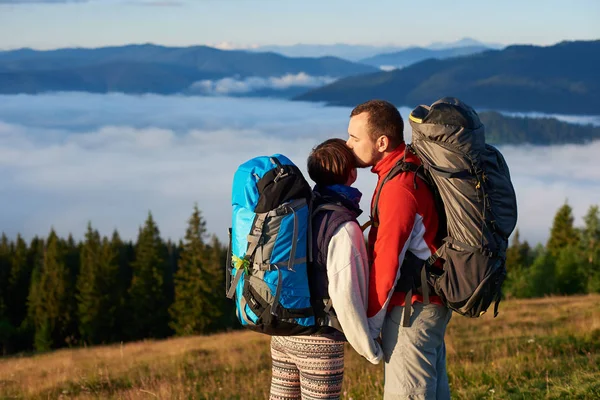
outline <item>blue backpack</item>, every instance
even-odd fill
[[[312,304],[307,270],[310,241],[310,225],[312,190],[299,169],[285,156],[278,154],[269,157],[256,157],[241,165],[234,175],[232,195],[233,214],[227,263],[226,280],[227,297],[235,299],[237,317],[242,325],[252,330],[271,335],[300,335],[314,333],[316,321]]]

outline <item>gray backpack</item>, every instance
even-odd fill
[[[497,315],[502,285],[506,275],[505,260],[509,237],[516,225],[517,215],[516,198],[508,167],[501,153],[494,147],[485,143],[484,127],[474,109],[455,98],[443,98],[428,106],[418,106],[411,112],[409,119],[413,131],[411,144],[406,150],[416,153],[423,166],[407,165],[402,159],[389,175],[412,171],[426,181],[434,193],[438,207],[442,244],[436,253],[427,260],[419,260],[408,253],[400,274],[414,275],[402,278],[397,286],[404,286],[408,297],[417,286],[421,286],[425,303],[428,303],[430,286],[449,308],[462,315],[470,317],[479,317],[495,302],[494,316]],[[430,268],[439,258],[443,259],[443,272],[438,274],[439,268]],[[408,316],[403,325],[408,325]]]

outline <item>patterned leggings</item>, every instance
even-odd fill
[[[343,380],[344,358],[344,342],[336,341],[327,338],[315,336],[273,336],[271,342],[272,368],[272,377],[270,395],[270,400],[288,400],[339,399]]]

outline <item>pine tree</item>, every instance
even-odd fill
[[[144,226],[140,229],[135,251],[135,260],[132,266],[133,274],[129,295],[130,301],[131,336],[135,339],[150,337],[160,338],[165,336],[169,333],[168,326],[168,309],[169,305],[166,299],[166,291],[165,282],[167,265],[165,259],[164,245],[160,237],[159,230],[152,217],[150,212]]]
[[[66,314],[68,315],[68,321],[65,330],[65,340],[67,345],[71,346],[76,344],[80,336],[78,327],[76,289],[77,279],[80,268],[80,256],[81,244],[76,242],[70,233],[66,241],[61,239],[59,242],[68,280],[66,287],[67,291],[66,297],[68,298]]]
[[[16,330],[11,322],[8,308],[9,294],[9,284],[12,266],[11,263],[11,245],[5,234],[3,232],[0,242],[0,347],[3,355],[7,354],[9,348],[9,344]]]
[[[596,293],[600,292],[600,211],[598,205],[591,206],[584,218],[585,225],[582,231],[582,250],[586,263],[584,272],[587,278],[587,291],[591,293]]]
[[[600,254],[600,211],[598,206],[595,205],[590,207],[587,213],[584,217],[584,221],[585,225],[582,231],[582,246],[587,260],[589,264],[594,264]]]
[[[63,256],[57,234],[52,230],[49,236],[42,256],[41,263],[36,266],[36,270],[33,278],[28,301],[30,314],[35,328],[35,350],[42,351],[65,344],[67,327],[70,321],[69,308],[69,277],[63,260]]]
[[[234,302],[229,300],[225,297],[225,267],[228,248],[222,245],[219,241],[216,235],[213,234],[209,248],[210,256],[210,263],[208,269],[211,277],[216,283],[212,288],[212,293],[215,300],[215,304],[218,310],[218,318],[215,318],[215,323],[211,325],[211,330],[222,330],[240,327],[239,322],[236,315]]]
[[[94,344],[110,342],[113,338],[116,321],[116,314],[119,307],[119,300],[115,295],[115,287],[118,277],[117,255],[106,237],[102,241],[98,232],[89,223],[81,253],[80,272],[77,283],[77,306],[79,321],[79,330],[83,340],[87,343]]]
[[[80,271],[77,282],[77,305],[79,324],[79,329],[83,342],[90,344],[97,343],[96,340],[97,329],[96,324],[99,310],[101,313],[99,290],[97,282],[100,271],[99,263],[100,247],[100,234],[92,229],[91,223],[88,223],[85,239],[81,252]]]
[[[11,321],[13,325],[18,326],[25,320],[27,312],[26,303],[32,269],[32,264],[28,263],[27,257],[28,251],[27,244],[19,234],[18,234],[11,259],[11,272],[9,282],[9,296],[7,300]]]
[[[47,346],[36,346],[36,330],[39,335],[39,329],[36,329],[36,308],[37,304],[41,303],[41,292],[38,288],[40,284],[41,271],[43,267],[45,250],[46,244],[44,239],[36,236],[31,241],[27,253],[27,264],[31,269],[31,275],[29,281],[29,286],[27,290],[27,298],[26,302],[27,308],[26,317],[20,328],[20,338],[24,336],[27,349],[48,350],[51,348],[50,337],[47,338]]]
[[[506,267],[509,272],[516,267],[520,265],[520,254],[519,249],[521,244],[520,239],[520,233],[518,229],[516,229],[512,237],[511,243],[506,252]]]
[[[577,245],[579,238],[578,233],[573,224],[574,220],[572,213],[572,208],[566,203],[556,212],[550,234],[550,237],[547,243],[547,249],[550,254],[551,255],[556,258],[559,256],[561,249],[571,246]]]
[[[504,291],[507,296],[514,296],[518,293],[522,293],[525,285],[527,285],[526,281],[527,271],[531,263],[531,249],[527,241],[521,242],[519,229],[517,229],[512,238],[511,244],[506,253],[506,257],[507,279],[504,285]]]
[[[525,284],[515,294],[516,297],[524,298],[539,297],[551,294],[556,293],[556,259],[547,252],[540,251],[533,263],[525,275]]]
[[[178,269],[178,262],[180,255],[179,251],[176,244],[169,239],[165,245],[166,271],[165,277],[166,299],[167,303],[171,306],[173,304],[175,297],[175,285],[174,283],[175,275]]]
[[[33,263],[28,263],[28,256],[29,250],[26,243],[20,235],[18,235],[12,252],[11,259],[11,272],[9,282],[7,303],[9,318],[12,326],[18,329],[11,342],[10,351],[20,351],[30,348],[32,337],[26,322],[27,312],[27,297],[29,292]]]
[[[134,246],[131,241],[125,242],[122,241],[117,231],[115,229],[110,240],[110,245],[111,251],[117,255],[117,263],[118,267],[117,280],[113,290],[117,299],[116,324],[113,339],[126,340],[130,339],[129,335],[132,331],[131,326],[131,308],[128,291],[131,285],[132,277],[132,265],[135,259],[135,251]]]
[[[555,285],[557,294],[566,295],[581,293],[585,292],[586,284],[585,263],[582,253],[578,247],[574,245],[570,245],[561,249],[555,261],[556,269],[556,283]]]
[[[175,275],[175,300],[169,311],[172,319],[171,326],[178,335],[200,334],[205,333],[210,324],[219,316],[218,302],[214,295],[213,290],[217,283],[209,268],[210,260],[207,246],[204,241],[206,234],[206,224],[196,204],[189,220],[182,251],[178,263],[178,269]]]
[[[506,263],[508,271],[515,269],[525,269],[532,263],[531,256],[531,247],[527,241],[520,242],[520,233],[518,228],[512,238],[511,244],[507,250],[506,255]]]

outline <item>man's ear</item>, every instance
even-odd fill
[[[390,143],[388,137],[384,135],[382,135],[377,139],[376,144],[376,148],[378,152],[382,153],[386,152],[389,148]]]

